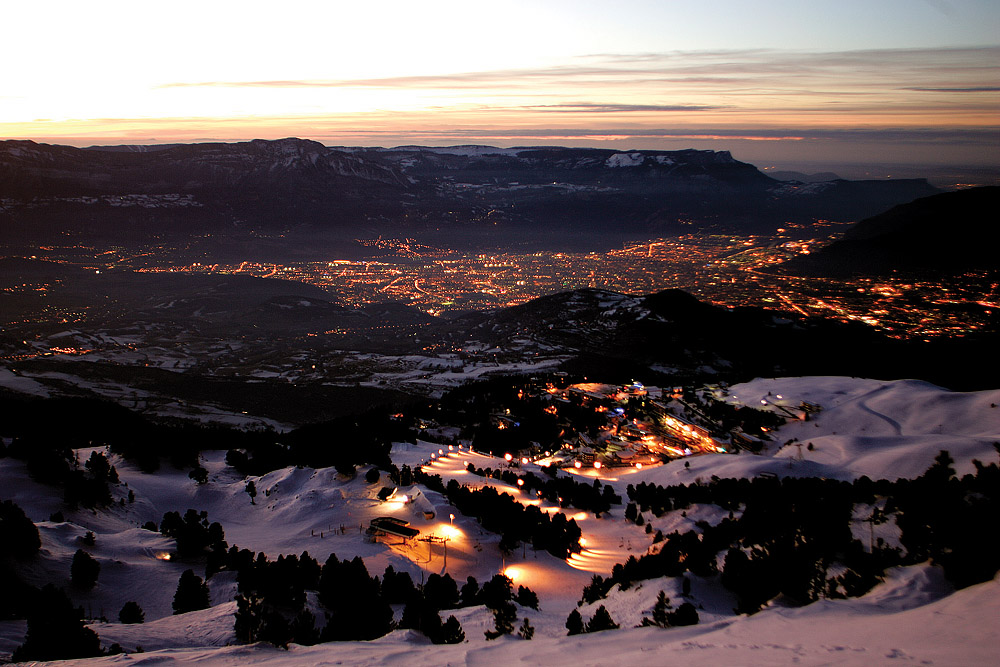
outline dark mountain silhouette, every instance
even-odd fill
[[[747,232],[772,230],[787,221],[856,220],[904,201],[936,192],[925,180],[835,181],[807,184],[776,181],[724,151],[626,151],[548,147],[501,149],[477,146],[442,148],[333,148],[305,139],[157,146],[120,146],[80,149],[21,141],[0,141],[0,241],[38,242],[59,235],[129,244],[160,238],[242,234],[287,246],[358,234],[360,230],[405,234],[445,229],[481,233],[516,229],[517,234],[583,232],[673,233],[712,229]]]
[[[809,256],[794,259],[778,268],[781,272],[810,275],[885,274],[901,270],[925,273],[952,274],[977,269],[1000,270],[1000,259],[996,251],[1000,243],[1000,186],[976,188],[921,198],[862,221],[849,228],[842,239]]]
[[[466,336],[507,349],[534,345],[547,351],[558,350],[572,357],[565,369],[620,381],[660,374],[651,381],[690,382],[713,376],[736,382],[756,377],[807,375],[852,375],[881,378],[915,377],[958,389],[983,388],[982,383],[1000,369],[1000,363],[991,352],[996,337],[930,342],[905,342],[891,339],[864,325],[812,318],[756,308],[726,308],[709,305],[682,291],[668,290],[645,296],[631,296],[603,290],[584,289],[542,297],[514,307],[466,315],[441,326],[439,333]]]

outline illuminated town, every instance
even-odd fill
[[[827,236],[802,240],[796,230],[779,230],[778,236],[690,235],[656,239],[602,252],[473,252],[433,247],[408,239],[359,239],[364,256],[359,258],[276,263],[245,261],[232,263],[194,262],[179,265],[170,261],[178,249],[166,246],[152,247],[139,251],[52,246],[38,249],[44,258],[83,267],[94,272],[124,269],[150,273],[239,274],[304,282],[320,287],[348,308],[389,301],[407,304],[431,315],[514,306],[547,294],[587,287],[593,287],[630,294],[647,294],[670,288],[683,289],[702,300],[728,307],[750,306],[868,324],[896,338],[961,337],[987,328],[1000,302],[997,275],[981,271],[945,279],[903,275],[879,278],[869,276],[843,280],[782,275],[766,270],[830,242],[842,226],[820,223],[819,230],[832,232]],[[34,322],[79,322],[87,316],[78,304],[63,306],[52,301],[33,317]],[[3,288],[8,293],[45,293],[50,287],[44,283],[27,283]]]

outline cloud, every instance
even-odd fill
[[[574,64],[543,67],[403,76],[323,80],[194,81],[162,84],[160,88],[206,87],[295,88],[396,88],[409,89],[504,88],[554,84],[590,86],[634,85],[649,82],[696,86],[756,85],[763,81],[787,88],[832,80],[855,86],[876,82],[905,79],[911,85],[906,88],[935,87],[941,77],[954,85],[955,79],[973,77],[980,86],[995,80],[1000,68],[1000,47],[971,47],[965,48],[894,49],[819,52],[769,50],[695,51],[637,54],[601,54],[579,57]]]
[[[717,110],[726,108],[725,106],[713,105],[683,105],[624,104],[575,103],[577,104],[568,104],[530,105],[517,107],[521,109],[548,112],[571,113],[605,113],[638,112],[683,112]]]
[[[977,87],[916,87],[901,88],[901,90],[917,91],[924,92],[944,92],[967,93],[994,92],[1000,92],[1000,86],[981,86]]]
[[[949,129],[924,129],[890,128],[855,130],[822,128],[787,130],[749,127],[737,128],[660,128],[650,129],[593,127],[595,128],[525,128],[501,129],[457,128],[407,131],[417,139],[449,137],[459,141],[478,139],[507,140],[526,139],[561,139],[570,140],[587,138],[688,139],[722,139],[768,141],[800,141],[819,140],[844,142],[885,143],[927,143],[980,145],[984,142],[997,144],[997,130],[993,127]],[[397,130],[375,131],[367,130],[367,134],[398,134]]]

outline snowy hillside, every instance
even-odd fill
[[[112,622],[91,624],[105,647],[117,642],[130,654],[64,663],[96,665],[159,663],[224,665],[393,664],[419,665],[504,663],[597,665],[602,664],[669,664],[682,661],[711,665],[753,664],[866,665],[903,661],[921,664],[990,664],[1000,635],[1000,582],[996,579],[956,591],[938,568],[927,563],[889,569],[884,581],[860,598],[822,600],[799,608],[777,599],[752,616],[734,614],[735,598],[713,577],[690,576],[690,593],[684,597],[679,576],[644,580],[623,591],[616,585],[605,599],[578,607],[582,589],[595,574],[607,577],[616,563],[657,550],[650,532],[684,532],[723,521],[729,512],[708,503],[645,517],[650,531],[624,519],[624,503],[603,515],[557,506],[502,481],[470,474],[466,467],[501,469],[504,459],[421,440],[393,445],[391,456],[396,466],[410,465],[472,487],[493,486],[547,513],[564,512],[581,527],[583,550],[565,561],[527,546],[504,558],[498,547],[501,536],[484,531],[476,519],[459,513],[442,495],[419,484],[398,489],[415,502],[380,502],[375,496],[388,479],[367,483],[363,467],[351,478],[332,469],[284,468],[247,479],[225,464],[225,452],[208,452],[201,458],[209,479],[203,485],[169,466],[147,475],[117,456],[110,457],[121,479],[108,510],[65,510],[60,490],[32,481],[22,461],[0,458],[0,497],[16,502],[39,527],[42,551],[24,574],[29,583],[57,582],[92,619],[103,615]],[[341,642],[277,649],[268,644],[233,645],[236,581],[226,570],[209,579],[212,608],[173,616],[170,607],[181,571],[191,568],[203,575],[204,563],[178,561],[174,540],[139,526],[189,508],[207,512],[208,520],[222,523],[228,543],[273,557],[306,551],[322,563],[332,552],[342,559],[362,556],[370,573],[381,575],[387,565],[419,582],[432,573],[449,573],[461,584],[470,575],[483,582],[502,568],[514,582],[538,592],[540,611],[518,606],[518,618],[529,617],[537,632],[530,643],[511,635],[487,642],[482,633],[492,627],[493,615],[482,605],[451,610],[464,628],[466,643],[432,646],[422,634],[400,629],[371,642]],[[940,450],[949,450],[958,476],[974,471],[972,460],[995,463],[1000,432],[1000,390],[958,394],[915,380],[885,381],[839,377],[760,379],[716,391],[729,402],[797,414],[803,402],[820,407],[805,420],[794,419],[769,435],[774,438],[761,455],[705,455],[642,468],[626,467],[600,477],[624,498],[628,484],[692,484],[712,477],[754,478],[763,473],[848,480],[914,478],[926,471]],[[363,532],[372,519],[392,515],[426,534],[448,537],[447,544],[370,542]],[[697,626],[635,628],[649,615],[661,589],[676,605],[686,599],[698,608]],[[577,608],[586,620],[603,605],[623,629],[566,637],[566,615]],[[96,587],[89,591],[74,590],[69,583],[70,560],[83,547],[102,565]],[[24,621],[0,621],[0,658],[23,642]],[[144,624],[116,623],[119,608],[132,599],[146,611]],[[894,524],[878,525],[878,535],[890,543],[898,542]],[[599,473],[585,469],[574,477],[588,483]],[[246,483],[252,480],[258,492],[252,504]],[[539,466],[528,462],[519,471],[540,473]],[[85,546],[85,532],[95,533],[94,545]],[[61,510],[64,521],[47,520]]]

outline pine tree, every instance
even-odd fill
[[[582,619],[580,612],[576,609],[573,609],[567,618],[565,626],[568,630],[568,635],[575,635],[584,633],[586,631]]]
[[[197,610],[209,608],[210,604],[210,597],[208,587],[201,578],[194,574],[193,570],[187,569],[180,577],[173,601],[174,614],[179,614]]]
[[[423,587],[423,595],[429,603],[438,609],[449,609],[457,606],[459,597],[459,592],[457,584],[449,574],[439,575],[436,573],[431,573]]]
[[[462,606],[474,606],[478,601],[480,592],[477,580],[473,577],[469,576],[466,583],[462,587],[460,593],[461,602]]]
[[[140,606],[134,601],[128,601],[123,606],[118,615],[119,621],[123,624],[140,624],[144,622],[144,612]]]
[[[494,613],[495,629],[484,633],[487,639],[491,640],[505,634],[511,634],[514,628],[513,624],[516,620],[517,616],[516,608],[512,602],[506,601],[494,608]]]
[[[254,481],[251,480],[247,482],[245,489],[246,493],[250,496],[251,500],[251,504],[255,504],[255,498],[257,494],[256,486]]]
[[[94,450],[86,463],[85,467],[91,474],[95,480],[102,482],[108,481],[111,468],[107,459],[104,455]]]
[[[263,624],[258,638],[262,641],[266,641],[279,648],[287,648],[288,643],[293,639],[289,625],[284,616],[275,609],[265,603],[263,610]]]
[[[582,603],[590,604],[605,597],[605,583],[603,578],[598,574],[593,575],[591,583],[585,586],[582,591]]]
[[[612,629],[617,629],[620,627],[612,618],[606,608],[602,605],[597,610],[586,626],[587,632],[595,632]]]
[[[37,660],[43,661],[93,657],[101,655],[100,640],[96,633],[83,625],[82,610],[74,607],[63,590],[48,584],[39,593],[27,618],[27,632],[24,643],[15,650],[12,657],[14,662]]]
[[[446,620],[442,626],[435,643],[444,644],[457,644],[465,641],[465,633],[456,617],[452,615]]]
[[[263,599],[253,594],[236,595],[237,609],[235,615],[234,632],[238,641],[244,642],[248,644],[257,642],[263,628]]]
[[[644,617],[642,620],[642,626],[655,626],[663,628],[668,627],[668,611],[670,608],[670,604],[665,592],[661,590],[658,595],[656,602],[653,608],[651,619]]]
[[[515,600],[522,606],[538,610],[538,605],[539,603],[537,594],[530,589],[522,585],[518,587],[518,588]]]
[[[518,635],[523,639],[527,640],[531,640],[535,631],[534,627],[530,625],[529,617],[524,617],[521,625],[518,631]]]
[[[100,564],[89,554],[81,549],[78,549],[73,558],[71,566],[71,581],[75,587],[85,590],[89,590],[93,588],[97,581],[100,570]]]
[[[303,609],[293,620],[290,628],[292,636],[292,641],[298,644],[308,646],[315,645],[319,640],[319,636],[315,626],[315,616],[307,609]]]
[[[676,610],[667,614],[667,619],[670,626],[681,626],[694,625],[699,622],[699,616],[695,607],[691,603],[685,602]]]
[[[190,471],[189,478],[193,480],[200,485],[207,483],[208,479],[208,470],[200,466],[197,466]]]
[[[496,574],[487,582],[483,584],[481,592],[481,598],[483,603],[490,609],[495,609],[503,603],[510,600],[512,596],[512,582],[509,578],[502,574]]]

